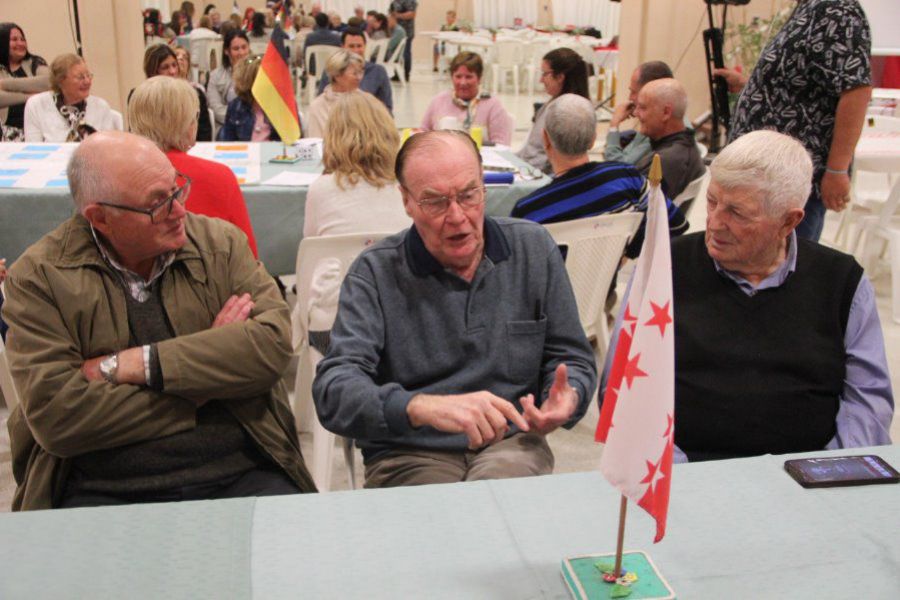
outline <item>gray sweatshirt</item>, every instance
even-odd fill
[[[570,384],[579,392],[580,404],[566,427],[571,427],[582,417],[598,381],[594,356],[581,326],[573,294],[559,250],[545,229],[535,223],[509,218],[484,219],[485,255],[471,283],[444,269],[427,250],[414,227],[386,239],[363,252],[352,265],[343,284],[329,352],[319,364],[313,386],[316,409],[325,428],[356,440],[367,458],[399,446],[464,451],[467,447],[466,435],[442,433],[430,427],[412,428],[406,413],[407,404],[416,394],[458,394],[485,390],[510,401],[521,411],[517,398],[532,392],[540,404],[546,397],[557,365],[566,362]]]

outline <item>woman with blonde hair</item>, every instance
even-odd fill
[[[360,56],[342,48],[330,56],[325,65],[325,69],[331,83],[325,87],[324,91],[313,100],[308,111],[310,137],[324,137],[329,121],[329,115],[339,96],[345,93],[358,90],[364,73],[364,61]]]
[[[246,205],[236,177],[230,169],[222,164],[189,155],[187,151],[195,144],[197,132],[199,103],[197,93],[186,80],[168,76],[152,76],[135,88],[128,105],[128,117],[132,132],[152,140],[166,155],[176,170],[190,179],[191,187],[185,206],[188,211],[226,220],[243,230],[247,237],[249,246],[256,257],[257,248]]]
[[[234,76],[234,89],[237,97],[228,103],[224,124],[217,134],[217,139],[221,141],[281,141],[280,136],[252,95],[252,87],[260,67],[262,56],[252,56],[244,59],[235,67]],[[303,124],[301,120],[301,134],[304,130]],[[298,115],[298,120],[302,118]]]
[[[324,174],[310,185],[306,200],[303,236],[332,235],[373,231],[398,231],[410,225],[394,175],[394,162],[399,146],[399,136],[392,118],[383,104],[370,94],[358,90],[340,95],[334,102],[331,121],[325,133],[323,157]]]
[[[78,142],[96,131],[121,129],[121,119],[116,117],[106,101],[90,94],[93,80],[93,75],[82,58],[74,54],[63,54],[55,58],[50,65],[50,91],[32,95],[26,103],[24,118],[25,142]]]

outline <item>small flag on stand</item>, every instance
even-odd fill
[[[626,497],[633,500],[656,520],[655,542],[659,542],[665,534],[672,468],[674,439],[674,335],[670,244],[665,199],[660,187],[661,171],[659,157],[655,157],[651,170],[645,241],[619,319],[619,331],[597,428],[595,440],[605,443],[600,468],[606,479]]]
[[[293,86],[288,63],[285,42],[287,37],[277,20],[251,91],[254,98],[260,106],[285,145],[292,144],[301,137],[301,132]]]

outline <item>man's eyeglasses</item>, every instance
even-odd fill
[[[157,224],[165,220],[171,213],[173,205],[176,200],[182,204],[184,204],[190,192],[191,180],[188,176],[180,173],[176,173],[175,184],[177,188],[172,194],[159,202],[148,208],[140,208],[107,202],[97,202],[97,204],[122,210],[144,214],[148,215],[152,224]]]
[[[477,207],[484,202],[485,186],[477,186],[463,190],[452,196],[447,196],[427,197],[420,200],[414,200],[424,213],[433,217],[446,213],[449,209],[451,201],[455,199],[458,205],[463,209],[469,209]],[[406,190],[408,194],[410,190]]]

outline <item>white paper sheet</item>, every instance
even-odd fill
[[[267,180],[262,182],[263,185],[301,187],[310,185],[321,176],[321,173],[312,173],[292,171],[284,171]]]

